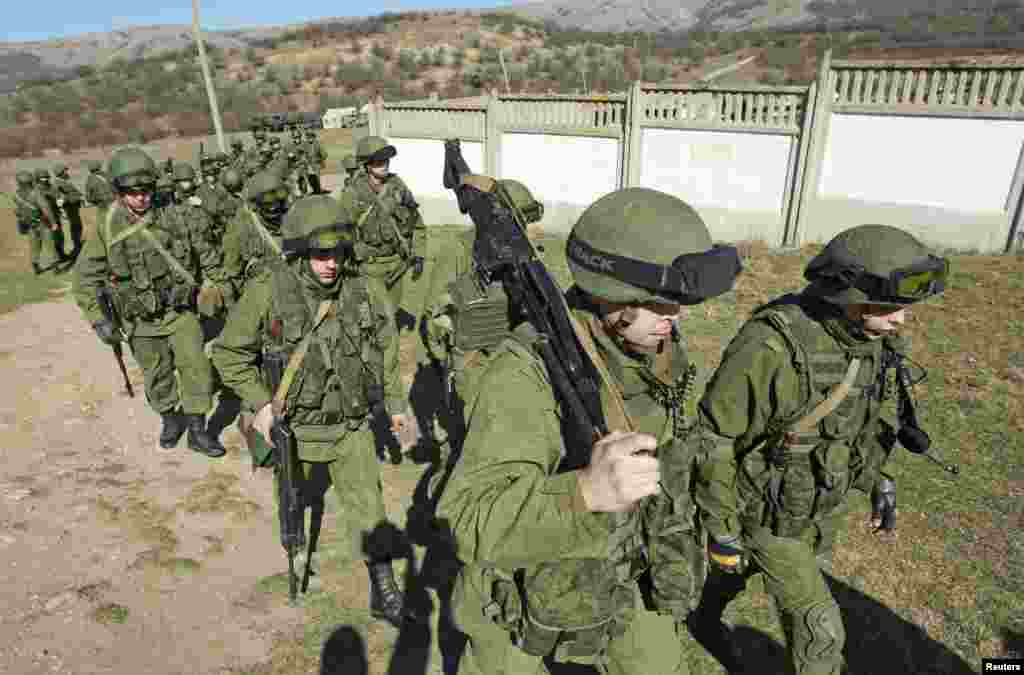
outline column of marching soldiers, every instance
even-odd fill
[[[407,603],[391,567],[401,545],[387,519],[381,485],[381,447],[425,444],[437,450],[429,495],[435,526],[448,529],[460,561],[449,618],[468,638],[458,673],[547,673],[559,662],[587,663],[603,673],[686,673],[687,651],[698,641],[731,670],[741,655],[721,614],[753,574],[763,575],[785,631],[790,667],[801,675],[843,673],[844,623],[822,572],[853,489],[869,496],[876,533],[895,527],[895,482],[883,469],[897,442],[923,454],[910,388],[914,381],[900,334],[908,306],[942,292],[950,264],[895,226],[861,225],[838,234],[805,268],[806,288],[758,308],[727,347],[693,414],[695,368],[686,352],[684,309],[730,291],[743,266],[736,248],[714,243],[699,213],[675,196],[640,187],[617,190],[591,203],[572,228],[565,250],[574,285],[544,298],[566,332],[548,336],[522,299],[546,288],[535,272],[500,275],[487,266],[530,238],[544,210],[526,185],[456,170],[451,186],[476,225],[426,265],[426,231],[415,197],[389,165],[397,150],[382,137],[365,137],[341,164],[345,183],[334,196],[324,192],[318,176],[326,158],[314,133],[294,132],[290,143],[258,132],[254,146],[200,157],[199,165],[159,163],[138,147],[120,148],[103,167],[91,163],[84,196],[69,182],[66,167],[19,173],[15,200],[19,231],[32,237],[32,264],[38,274],[43,237],[50,230],[60,266],[74,260],[73,297],[101,340],[113,346],[127,343],[143,372],[147,402],[162,419],[159,445],[170,450],[187,432],[187,446],[213,459],[226,453],[207,421],[215,396],[240,402],[239,426],[254,463],[299,484],[299,509],[323,513],[325,491],[333,485],[346,555],[367,565],[370,614],[397,626],[426,620]],[[434,376],[441,394],[416,402],[399,375],[399,339],[412,330],[418,374]],[[550,348],[560,339],[583,357],[581,366],[552,367]],[[78,212],[83,204],[98,206],[96,233],[83,243]],[[583,392],[591,381],[594,406],[571,406],[564,383]],[[64,252],[59,211],[69,221],[74,250]],[[315,573],[312,531],[300,564]],[[507,248],[486,241],[505,228]],[[886,419],[895,400],[899,419]],[[274,453],[285,442],[293,454]]]

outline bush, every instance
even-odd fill
[[[373,43],[370,51],[372,56],[384,61],[388,61],[392,60],[394,54],[391,47],[377,43]]]
[[[481,36],[479,32],[475,31],[472,31],[466,35],[464,39],[464,43],[465,47],[470,48],[476,49],[480,48],[481,44]]]

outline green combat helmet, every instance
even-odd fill
[[[536,200],[528,188],[519,181],[510,179],[503,179],[496,182],[495,191],[500,201],[512,214],[518,225],[525,231],[527,225],[538,222],[542,219],[544,211],[543,204]]]
[[[245,181],[241,172],[237,169],[233,168],[228,168],[222,175],[220,181],[222,186],[230,193],[236,196],[240,194],[244,186]]]
[[[949,262],[944,258],[933,255],[925,245],[908,233],[895,227],[871,224],[854,227],[836,235],[807,266],[804,276],[812,284],[806,291],[836,305],[865,304],[904,306],[943,292],[949,269]]]
[[[68,170],[66,164],[60,163],[53,166],[53,175],[59,178],[63,178],[67,176]]]
[[[393,145],[388,144],[387,140],[378,136],[366,136],[359,141],[356,150],[356,155],[357,161],[361,164],[365,164],[369,162],[381,162],[392,158],[397,155],[397,151]]]
[[[288,209],[288,203],[289,191],[281,176],[274,171],[264,170],[255,174],[245,186],[244,195],[247,202],[251,203],[268,222],[276,226],[280,226],[282,217]]]
[[[566,245],[568,264],[576,285],[589,294],[610,302],[630,305],[657,302],[696,304],[729,291],[742,268],[736,247],[713,244],[709,231],[697,212],[683,201],[669,194],[646,188],[626,188],[605,195],[586,209],[573,228]]]
[[[194,168],[191,164],[182,162],[183,163],[175,163],[173,173],[173,179],[178,190],[184,195],[189,196],[193,194],[198,187],[196,177],[196,173]]]
[[[99,173],[102,169],[102,163],[98,160],[89,160],[86,162],[86,166],[90,173]]]
[[[30,171],[21,170],[16,173],[16,182],[19,187],[30,187],[34,181],[33,175]]]
[[[299,200],[292,206],[284,220],[282,228],[283,244],[282,248],[285,255],[291,257],[300,256],[333,254],[340,259],[348,259],[351,253],[354,236],[353,227],[346,213],[339,203],[331,197],[323,195],[313,195]]]
[[[134,147],[128,147],[116,151],[112,156],[109,162],[109,177],[115,189],[119,191],[124,191],[131,188],[140,188],[152,190],[156,182],[157,172],[156,164],[150,156],[140,148]]]
[[[169,206],[174,202],[174,182],[170,176],[162,172],[155,184],[155,188],[153,198],[153,205],[158,208]]]
[[[48,184],[51,178],[50,174],[48,170],[44,168],[39,168],[35,170],[34,175],[36,181],[41,182]]]

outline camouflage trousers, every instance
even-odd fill
[[[173,410],[180,404],[185,414],[206,414],[212,405],[213,380],[211,364],[204,350],[202,327],[194,314],[188,313],[180,316],[175,323],[173,332],[165,336],[150,337],[132,336],[131,343],[133,355],[144,373],[146,394],[150,407],[159,414],[167,413]]]
[[[456,581],[452,601],[455,622],[468,639],[457,669],[458,675],[545,675],[551,672],[543,657],[527,654],[512,643],[509,631],[487,617],[484,608],[490,604],[492,598],[480,586],[481,575],[476,573],[480,568],[471,564],[462,569]],[[645,610],[638,587],[635,596],[636,616],[623,635],[610,640],[604,658],[579,660],[596,667],[602,675],[686,675],[689,670],[682,646],[683,642],[690,639],[685,627],[678,625],[672,617]]]
[[[48,229],[40,224],[32,226],[28,233],[30,248],[30,259],[32,264],[41,266],[42,253],[45,239],[48,233]]]
[[[767,592],[773,597],[787,640],[787,650],[795,675],[840,675],[843,671],[843,650],[845,635],[839,608],[829,589],[812,546],[804,540],[773,536],[767,528],[759,528],[744,540],[752,561],[746,575],[762,574]],[[699,616],[711,621],[719,620],[727,605],[745,589],[747,578],[730,575],[718,575],[710,577],[705,587]]]

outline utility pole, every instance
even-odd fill
[[[221,152],[227,152],[228,148],[224,136],[219,108],[213,83],[200,26],[199,0],[192,0],[193,12],[193,32],[194,40],[197,46],[199,58],[204,79],[212,117],[218,142]]]
[[[503,73],[505,84],[507,94],[511,95],[509,75],[505,63],[503,56],[503,49],[499,48],[498,51],[499,56],[499,60]]]

